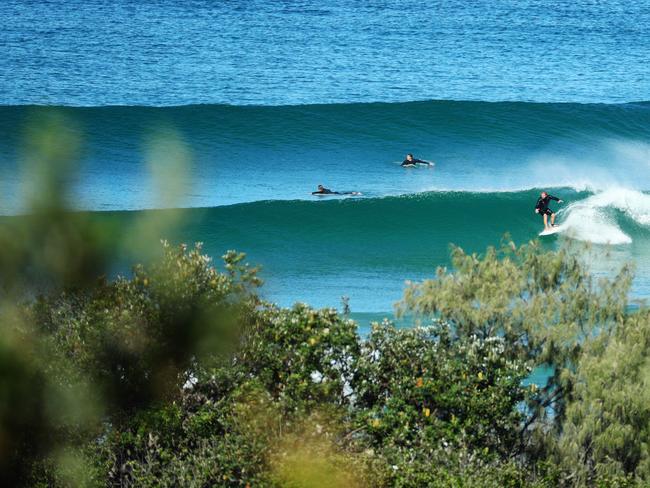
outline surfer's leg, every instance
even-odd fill
[[[544,229],[547,230],[548,230],[548,216],[545,212],[543,215]]]
[[[551,213],[551,226],[552,226],[556,225],[554,224],[556,215],[555,213]]]

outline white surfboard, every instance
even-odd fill
[[[547,230],[545,230],[539,233],[539,236],[546,236],[555,234],[561,231],[562,230],[560,226],[556,225]]]

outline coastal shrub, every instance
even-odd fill
[[[628,315],[622,324],[585,352],[579,364],[576,385],[572,399],[567,408],[567,418],[559,439],[558,460],[566,469],[573,479],[580,483],[593,484],[595,480],[615,480],[622,487],[636,479],[645,484],[650,483],[650,353],[650,312],[644,310]]]
[[[488,250],[485,255],[468,255],[455,248],[453,269],[439,270],[437,279],[410,285],[399,308],[420,325],[402,330],[387,322],[374,325],[367,337],[359,337],[355,323],[332,309],[316,310],[302,303],[288,309],[266,303],[256,295],[260,280],[241,254],[227,252],[220,272],[200,249],[163,245],[159,258],[112,282],[102,278],[85,287],[61,287],[2,310],[4,334],[0,347],[3,402],[0,409],[3,484],[43,486],[421,486],[442,487],[643,486],[648,480],[648,400],[646,392],[650,330],[647,310],[630,311],[625,304],[630,272],[625,268],[615,280],[594,281],[581,261],[567,250],[543,251],[533,244]],[[548,384],[525,386],[532,369],[543,365],[551,372]]]
[[[185,385],[173,406],[154,408],[112,431],[97,455],[104,463],[107,478],[114,484],[138,486],[176,486],[185,484],[205,486],[325,486],[359,486],[356,471],[347,468],[349,458],[339,441],[345,435],[348,399],[347,383],[351,373],[351,362],[357,358],[358,342],[355,324],[330,309],[316,310],[300,304],[288,310],[265,304],[256,310],[247,323],[242,322],[238,345],[220,363],[198,363],[193,380]]]
[[[28,477],[31,463],[38,461],[49,452],[51,438],[57,435],[56,427],[49,421],[47,413],[48,405],[47,389],[48,379],[46,373],[39,364],[37,351],[32,344],[26,345],[21,344],[16,334],[11,334],[11,329],[3,322],[3,333],[0,338],[0,480],[4,486],[16,485]]]
[[[345,387],[351,381],[359,351],[359,340],[355,322],[340,317],[335,309],[315,310],[304,304],[296,304],[292,309],[284,309],[268,304],[246,328],[245,336],[235,361],[260,383],[266,390],[290,412],[308,411],[321,406],[342,407],[348,405],[351,391]]]
[[[527,370],[502,358],[500,339],[478,340],[469,347],[444,340],[444,326],[398,331],[390,325],[376,326],[368,340],[359,339],[352,323],[327,309],[318,311],[299,304],[291,310],[262,309],[254,327],[227,365],[205,369],[194,384],[183,389],[180,401],[172,410],[152,410],[110,435],[101,458],[112,460],[106,471],[113,483],[142,486],[183,484],[178,472],[189,473],[198,485],[253,486],[414,486],[415,480],[435,480],[439,487],[444,474],[462,480],[464,471],[482,466],[503,474],[516,472],[515,464],[500,467],[517,444],[522,415],[517,406],[527,393],[521,382]],[[325,347],[315,348],[314,333],[321,337]],[[517,479],[526,477],[517,470]],[[454,457],[460,450],[466,455]],[[279,344],[284,352],[276,352]]]
[[[368,338],[364,341],[355,373],[354,389],[357,407],[368,428],[372,446],[447,447],[455,444],[486,459],[513,454],[519,443],[520,428],[525,415],[516,407],[525,399],[528,390],[522,386],[522,381],[530,372],[521,361],[511,360],[505,352],[505,342],[501,337],[473,338],[465,342],[453,339],[448,324],[438,323],[432,326],[409,329],[397,329],[388,323],[374,325]]]
[[[438,268],[435,279],[410,284],[398,309],[402,313],[435,317],[449,324],[449,330],[459,341],[466,342],[473,337],[484,338],[498,336],[503,339],[503,355],[509,359],[525,361],[529,367],[547,367],[551,372],[548,382],[527,398],[528,409],[532,414],[525,426],[547,429],[539,424],[552,421],[559,430],[564,419],[564,411],[576,381],[576,371],[585,351],[593,341],[601,341],[619,326],[626,316],[627,297],[631,281],[631,270],[626,266],[613,278],[596,280],[582,262],[580,253],[566,247],[556,251],[542,251],[536,241],[518,247],[507,241],[499,248],[489,248],[484,255],[468,254],[458,247],[452,249],[452,269]]]
[[[480,467],[485,474],[475,479],[476,486],[506,486],[504,479],[513,476],[518,479],[526,478],[516,464],[509,465],[508,460],[516,454],[520,445],[521,426],[525,417],[519,406],[529,392],[521,382],[530,373],[521,360],[511,360],[504,352],[505,343],[501,337],[473,338],[465,342],[454,339],[447,324],[437,322],[430,326],[397,330],[391,323],[375,324],[368,338],[363,342],[353,384],[356,397],[357,419],[365,434],[363,441],[374,454],[376,484],[383,486],[472,486],[468,473],[474,469],[477,476]],[[495,477],[493,482],[482,484],[490,470]]]
[[[240,334],[239,325],[259,304],[254,289],[260,284],[254,270],[242,264],[243,255],[231,252],[224,256],[224,272],[217,272],[199,248],[173,247],[164,242],[162,256],[149,266],[136,266],[130,278],[118,278],[111,282],[101,278],[87,287],[62,289],[54,288],[48,295],[39,295],[24,306],[5,305],[2,309],[2,324],[6,348],[0,351],[1,374],[4,391],[0,430],[7,464],[2,466],[2,478],[12,485],[33,483],[48,476],[38,472],[27,476],[33,464],[38,465],[36,470],[52,471],[48,465],[72,464],[84,454],[68,448],[101,435],[104,425],[114,428],[123,423],[130,423],[133,416],[153,405],[164,404],[179,398],[182,386],[192,377],[199,364],[208,365],[227,355],[237,344]]]
[[[132,278],[119,278],[112,282],[102,280],[90,289],[39,298],[31,308],[29,319],[51,343],[51,348],[75,365],[80,374],[89,375],[98,391],[115,412],[127,414],[152,402],[171,398],[193,372],[193,363],[200,359],[207,360],[216,357],[236,341],[240,317],[251,312],[257,300],[252,290],[260,283],[253,270],[240,265],[243,256],[231,252],[224,256],[225,273],[218,273],[210,264],[210,259],[200,252],[200,246],[188,251],[185,246],[175,247],[163,242],[163,257],[149,267],[135,266]]]

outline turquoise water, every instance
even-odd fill
[[[347,296],[352,310],[363,323],[391,314],[393,304],[401,298],[405,280],[421,280],[434,276],[436,267],[449,265],[450,242],[469,252],[483,252],[488,245],[498,245],[503,235],[508,232],[516,242],[522,243],[537,237],[542,224],[532,209],[538,190],[516,192],[483,193],[475,192],[431,192],[406,196],[320,201],[263,201],[208,208],[189,209],[184,212],[180,228],[172,235],[150,235],[152,243],[163,237],[185,242],[202,241],[207,253],[217,258],[227,249],[245,250],[250,262],[262,264],[261,275],[266,283],[262,291],[265,297],[287,307],[298,300],[317,306],[341,307],[341,296]],[[566,228],[558,235],[544,238],[543,243],[551,249],[570,237],[597,275],[607,276],[627,261],[637,263],[637,275],[633,287],[634,297],[650,297],[650,229],[635,212],[650,201],[650,195],[625,189],[623,193],[578,191],[566,188],[558,188],[551,191],[569,202],[559,214],[559,219]],[[125,230],[143,211],[107,212],[100,215],[119,221]],[[601,238],[626,241],[615,245],[595,244],[589,252],[582,251],[583,244]],[[606,197],[621,203],[620,208],[607,204]],[[593,227],[588,219],[595,219]]]
[[[0,41],[0,214],[24,212],[25,184],[35,176],[22,165],[26,128],[48,111],[58,112],[83,141],[79,165],[69,177],[71,208],[97,212],[97,218],[111,218],[128,234],[130,222],[147,212],[169,206],[188,208],[173,235],[148,235],[153,246],[162,237],[188,242],[201,241],[215,258],[232,248],[247,252],[251,262],[261,264],[266,297],[285,306],[299,300],[318,306],[340,306],[341,296],[348,296],[354,316],[365,323],[390,313],[407,280],[431,278],[437,266],[448,266],[450,242],[476,252],[497,244],[506,231],[519,243],[536,238],[542,223],[532,209],[540,189],[548,189],[566,202],[556,206],[562,232],[543,241],[551,249],[565,242],[593,244],[585,258],[596,274],[607,276],[625,261],[637,265],[633,297],[650,298],[650,110],[647,59],[650,54],[650,3],[574,1],[380,2],[305,2],[118,1],[8,0],[0,3],[0,15],[5,20]],[[189,158],[172,203],[162,198],[151,174],[165,170],[165,153],[148,152],[154,136],[177,140]],[[403,169],[399,165],[406,152],[437,162],[434,169]],[[321,198],[310,195],[318,183],[339,191],[360,191],[362,196]]]
[[[174,107],[138,107],[54,108],[69,119],[83,139],[83,151],[72,205],[78,208],[101,210],[156,208],[160,199],[147,177],[151,166],[163,163],[146,159],[148,138],[162,128],[175,131],[190,153],[189,174],[177,206],[207,207],[272,199],[289,200],[302,199],[313,200],[311,193],[319,182],[338,191],[358,191],[371,198],[434,191],[519,191],[532,188],[557,187],[604,189],[615,185],[634,190],[650,190],[648,165],[650,122],[650,103],[604,104],[431,101],[427,102],[288,106],[273,107],[209,105]],[[15,196],[22,174],[17,171],[24,126],[38,117],[42,108],[27,106],[0,106],[0,173],[3,185],[0,209],[10,213],[19,199]],[[435,169],[404,170],[398,166],[407,151],[437,163]]]

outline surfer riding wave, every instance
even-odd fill
[[[547,231],[551,229],[555,224],[555,220],[556,214],[549,207],[550,201],[553,200],[559,203],[564,201],[547,193],[548,192],[543,191],[540,195],[535,206],[535,213],[540,214],[543,218],[544,226],[544,230]],[[550,215],[550,226],[548,218]]]

